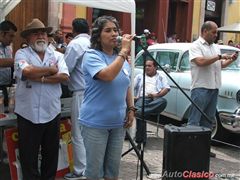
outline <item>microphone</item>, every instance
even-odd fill
[[[141,36],[134,36],[133,39],[134,41],[138,41],[143,37]],[[122,41],[123,37],[121,36],[117,36],[117,38],[116,38],[119,43]]]

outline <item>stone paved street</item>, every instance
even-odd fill
[[[215,173],[219,173],[223,178],[217,177],[210,179],[213,180],[240,180],[240,151],[239,149],[223,145],[216,147],[211,147],[213,152],[217,154],[216,158],[211,158],[210,163],[210,171]],[[144,160],[153,176],[155,174],[159,175],[161,174],[162,166],[163,137],[163,132],[162,128],[159,128],[159,138],[154,134],[156,131],[156,126],[148,123],[147,125],[148,131],[153,132],[148,134],[147,143],[145,147],[144,154]],[[133,150],[122,157],[120,172],[119,180],[140,180],[140,163],[136,154]],[[8,170],[7,166],[0,163],[0,180],[10,180],[9,170]],[[130,144],[127,139],[124,143],[123,153],[125,152],[130,148]],[[146,172],[143,169],[143,180],[147,180]],[[56,180],[63,180],[63,178],[59,178]],[[152,178],[155,179],[162,179],[160,178]],[[223,176],[229,176],[225,178]],[[138,171],[138,176],[136,175]]]
[[[239,149],[223,145],[217,147],[211,147],[212,151],[217,154],[216,158],[211,158],[210,163],[210,171],[215,173],[219,173],[222,178],[218,177],[213,178],[210,180],[240,180],[240,151]],[[163,140],[163,131],[160,127],[159,134],[159,138],[154,134],[148,134],[147,142],[144,153],[144,159],[151,173],[156,174],[161,174],[162,168],[162,162]],[[124,156],[122,159],[120,174],[120,178],[124,180],[136,180],[137,167],[138,159],[134,151],[131,152]],[[151,124],[147,124],[148,131],[156,132],[156,127]],[[129,147],[129,142],[125,140],[124,147],[124,153]],[[144,169],[144,180],[147,180],[146,173]],[[141,170],[138,168],[138,172]],[[230,176],[225,178],[224,176]],[[231,177],[233,176],[239,176],[237,177]],[[161,179],[160,177],[155,179]],[[139,173],[138,174],[138,180],[139,178]]]

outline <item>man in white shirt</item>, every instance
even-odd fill
[[[62,93],[61,88],[61,82],[68,81],[69,77],[68,69],[61,53],[55,51],[49,48],[47,35],[52,29],[51,27],[47,27],[38,19],[34,19],[27,25],[25,30],[21,32],[21,36],[26,39],[29,46],[17,51],[15,57],[15,72],[17,83],[15,98],[15,112],[17,115],[18,137],[19,152],[23,178],[25,180],[43,179],[54,180],[56,174],[58,162],[59,140],[60,127],[59,129],[60,120],[61,106],[60,97]],[[39,160],[39,151],[41,154],[41,163],[40,167],[41,171],[39,172],[38,162]]]
[[[212,129],[212,122],[208,120],[214,120],[216,111],[218,92],[221,85],[221,69],[228,66],[232,62],[237,59],[237,54],[235,53],[231,55],[225,54],[221,54],[220,50],[217,44],[214,43],[217,37],[217,30],[218,26],[213,21],[207,21],[202,25],[201,30],[201,36],[197,40],[193,42],[192,46],[189,51],[189,58],[191,66],[191,74],[192,78],[191,91],[191,98],[199,107],[209,118],[207,119],[200,113],[196,107],[192,105],[188,121],[188,125],[201,126],[207,127]],[[215,156],[212,152],[211,156],[213,157]]]
[[[70,75],[70,80],[68,84],[69,90],[73,92],[72,102],[71,115],[71,130],[72,134],[73,156],[73,172],[66,174],[64,178],[69,180],[74,179],[78,179],[82,178],[86,167],[86,156],[85,149],[83,141],[81,134],[79,122],[79,115],[83,97],[85,87],[85,83],[83,75],[82,66],[82,60],[84,52],[89,49],[90,45],[89,27],[86,19],[81,18],[77,18],[73,20],[72,25],[73,33],[75,37],[68,45],[65,53],[64,58],[68,67]]]
[[[166,98],[162,98],[170,91],[170,87],[168,84],[166,76],[158,72],[157,71],[157,65],[155,61],[151,60],[146,60],[146,64],[145,85],[145,94],[144,111],[145,117],[147,117],[152,113],[160,113],[166,108],[167,104]],[[137,118],[141,118],[143,98],[143,74],[139,74],[135,77],[134,82],[135,104],[136,109],[137,107],[136,116]],[[137,120],[137,127],[140,126],[140,121],[142,120]],[[137,131],[137,135],[141,136]]]

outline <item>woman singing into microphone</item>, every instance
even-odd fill
[[[131,127],[134,119],[134,113],[135,109],[132,101],[130,87],[130,67],[126,60],[131,47],[132,35],[124,34],[121,43],[121,50],[117,49],[118,45],[117,38],[119,35],[119,25],[116,19],[110,16],[103,16],[96,19],[93,25],[91,37],[91,48],[85,54],[83,58],[83,71],[85,79],[85,83],[86,87],[82,106],[80,112],[80,126],[86,150],[86,158],[87,162],[85,176],[90,180],[96,180],[102,178],[106,180],[117,180],[118,178],[121,155],[126,128]]]

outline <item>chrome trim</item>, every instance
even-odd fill
[[[233,113],[223,112],[219,113],[220,123],[221,121],[222,126],[226,129],[234,133],[236,133],[240,134],[240,116],[239,111],[240,113],[240,108],[239,108]]]
[[[170,88],[174,89],[172,88],[179,89],[177,86],[170,85]],[[182,89],[186,91],[190,91],[190,88],[185,88],[181,87]]]
[[[234,95],[227,95],[225,91],[225,94],[219,94],[218,96],[222,98],[231,99],[235,100],[236,99],[232,96]],[[173,89],[177,89],[179,88],[173,85],[170,85],[170,88]],[[190,91],[190,88],[181,88],[185,91]]]
[[[223,98],[232,99],[236,99],[234,97],[226,95],[219,95],[219,97]]]

